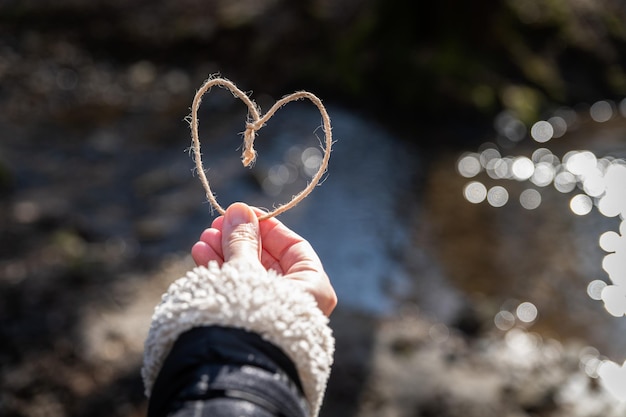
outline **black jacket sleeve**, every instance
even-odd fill
[[[146,394],[149,398],[149,417],[172,416],[250,416],[317,417],[322,401],[333,361],[334,339],[326,317],[318,307],[314,297],[301,286],[271,270],[267,271],[245,263],[227,262],[222,265],[212,262],[206,267],[194,268],[172,283],[155,309],[145,343],[142,373]]]
[[[206,326],[194,328],[180,335],[166,359],[154,385],[149,404],[148,417],[185,416],[236,417],[307,417],[309,412],[296,369],[291,361],[280,349],[263,339],[257,334],[242,329],[217,326]]]

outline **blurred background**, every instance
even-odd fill
[[[321,416],[623,416],[626,393],[624,295],[626,190],[626,6],[621,0],[495,0],[422,2],[403,0],[198,0],[0,1],[0,6],[0,416],[142,416],[147,406],[139,373],[143,344],[152,313],[167,285],[193,265],[188,250],[215,216],[194,171],[187,118],[194,93],[208,76],[219,73],[250,93],[263,110],[293,90],[308,90],[319,96],[329,109],[335,143],[326,180],[298,206],[280,218],[314,244],[336,288],[340,303],[331,320],[338,352]],[[300,191],[319,166],[323,133],[317,108],[305,101],[286,105],[257,135],[259,158],[253,169],[243,168],[238,160],[247,109],[228,92],[217,87],[204,97],[199,116],[204,167],[222,206],[238,200],[270,209]]]

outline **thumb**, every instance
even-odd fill
[[[259,225],[257,216],[249,206],[243,203],[234,203],[225,211],[222,229],[222,244],[224,260],[226,262],[238,259],[250,262],[260,262],[260,257],[259,255],[261,246],[260,237]]]

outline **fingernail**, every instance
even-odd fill
[[[226,211],[225,216],[225,220],[229,222],[232,226],[247,223],[253,223],[256,216],[252,210],[246,205],[242,203],[233,203]]]

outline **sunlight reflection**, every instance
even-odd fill
[[[600,237],[599,241],[600,247],[608,253],[603,259],[602,266],[605,271],[608,275],[613,285],[606,285],[601,289],[600,298],[603,300],[605,308],[610,314],[616,317],[623,317],[626,313],[626,220],[622,220],[619,229],[621,234],[611,231],[603,233]]]
[[[503,311],[498,312],[494,318],[494,323],[497,328],[503,331],[507,331],[514,327],[515,323],[515,316],[510,312],[505,310],[501,310]]]
[[[552,127],[553,131],[552,138],[559,138],[563,136],[567,131],[567,124],[564,118],[559,116],[555,116],[548,119],[548,121]]]
[[[500,186],[495,186],[490,188],[487,194],[487,200],[490,205],[494,207],[501,207],[505,205],[508,201],[509,197],[508,191],[504,187]]]
[[[480,162],[483,167],[483,168],[487,168],[490,161],[500,159],[501,155],[499,151],[494,147],[487,147],[487,148],[483,150],[480,154]],[[492,144],[487,144],[490,145]]]
[[[472,203],[476,204],[484,201],[487,195],[487,189],[482,183],[474,181],[467,184],[464,189],[464,195],[467,200]]]
[[[620,366],[618,364],[608,360],[604,360],[599,364],[597,372],[601,379],[603,386],[617,398],[621,401],[626,401],[626,362]]]
[[[457,169],[460,174],[461,175],[466,178],[470,178],[475,176],[479,174],[482,170],[479,154],[474,153],[463,155],[459,160],[457,164]]]
[[[579,366],[589,377],[594,378],[598,378],[598,373],[597,371],[599,366],[602,361],[600,358],[600,353],[595,347],[587,346],[580,351],[579,358]]]
[[[532,161],[528,158],[523,156],[515,158],[511,168],[515,179],[522,181],[526,180],[532,177],[535,167]]]
[[[574,190],[576,186],[576,177],[570,172],[566,171],[562,171],[555,176],[554,183],[554,187],[560,192],[565,194],[570,192]]]
[[[597,158],[592,152],[588,151],[570,151],[565,155],[564,160],[567,168],[572,174],[582,176],[589,175],[597,169]]]
[[[550,122],[546,121],[539,121],[534,124],[531,129],[531,136],[535,141],[540,143],[544,143],[548,141],[553,137],[554,133],[554,128]]]
[[[488,176],[493,179],[509,179],[512,175],[512,167],[513,163],[511,158],[495,158],[490,160],[487,164],[486,171]]]
[[[293,146],[284,153],[283,158],[283,162],[273,165],[268,169],[262,182],[263,191],[268,195],[274,197],[280,195],[288,184],[293,184],[302,176],[307,179],[315,175],[318,170],[323,158],[321,150],[314,147],[310,147],[303,150],[297,146]]]
[[[268,195],[275,196],[280,194],[284,185],[294,182],[297,177],[297,168],[290,164],[276,164],[269,169],[267,175],[262,184],[264,190]]]
[[[621,214],[622,218],[626,218],[626,166],[623,161],[618,160],[613,162],[607,169],[604,177],[605,183],[605,194],[600,200],[598,206],[600,212],[607,217],[614,217]]]
[[[535,165],[533,174],[530,179],[531,182],[537,186],[544,187],[552,183],[555,177],[556,168],[549,162],[540,162]]]
[[[513,142],[518,142],[525,138],[526,132],[526,126],[509,111],[504,111],[497,116],[494,125],[497,132],[502,136]]]
[[[522,207],[528,210],[533,210],[539,207],[541,203],[541,194],[537,190],[533,189],[525,189],[520,195],[520,203]]]
[[[544,162],[545,161],[554,163],[553,157],[554,158],[555,157],[551,151],[549,149],[545,148],[538,148],[532,153],[532,157],[531,158],[534,163]]]
[[[593,205],[593,203],[590,197],[584,194],[579,194],[575,196],[570,200],[570,208],[573,213],[579,215],[585,215],[591,212]]]
[[[561,193],[569,193],[579,186],[584,193],[574,196],[570,202],[570,208],[576,215],[585,215],[591,212],[595,204],[602,214],[608,217],[626,214],[626,199],[623,194],[626,187],[626,164],[623,159],[602,158],[598,159],[590,150],[575,150],[567,152],[563,157],[563,163],[547,148],[537,148],[530,158],[525,156],[503,156],[494,144],[488,143],[481,146],[485,148],[479,153],[466,153],[460,157],[457,163],[457,171],[466,178],[476,177],[484,170],[488,177],[495,180],[506,180],[529,181],[537,187],[545,187],[551,184]],[[487,195],[488,203],[495,207],[502,207],[509,199],[508,189],[500,185]],[[542,202],[537,197],[538,193],[527,193],[523,198],[520,194],[520,204],[525,208],[537,201]],[[464,193],[469,202],[470,195],[473,203],[480,202],[485,198],[478,198],[466,189]],[[533,195],[532,202],[527,199]]]
[[[535,305],[529,302],[523,302],[518,306],[516,310],[516,314],[519,320],[525,323],[530,323],[536,320],[538,313],[538,311]]]
[[[605,122],[609,120],[613,117],[613,108],[611,104],[607,101],[598,101],[591,106],[590,111],[590,115],[593,120],[597,122]]]
[[[600,236],[599,240],[599,244],[602,249],[607,252],[616,252],[621,244],[622,245],[626,244],[626,242],[622,239],[620,235],[614,231],[607,231]]]
[[[602,293],[603,289],[607,286],[606,282],[605,282],[601,280],[595,280],[591,282],[590,282],[588,286],[587,287],[587,293],[591,299],[599,301],[600,300],[602,300]]]
[[[626,160],[612,156],[599,157],[589,150],[570,150],[559,159],[551,150],[544,147],[535,149],[529,157],[522,155],[503,155],[500,149],[510,149],[527,136],[537,143],[546,143],[552,139],[561,137],[579,125],[579,117],[573,109],[561,108],[549,118],[537,122],[529,129],[510,111],[501,112],[495,119],[494,126],[498,135],[497,144],[489,143],[482,144],[477,153],[466,153],[458,160],[457,169],[462,176],[472,178],[484,175],[502,184],[489,187],[478,181],[469,182],[462,191],[465,199],[475,204],[485,201],[492,207],[501,207],[507,204],[510,196],[507,187],[511,180],[522,182],[527,181],[536,187],[547,187],[551,183],[558,192],[565,194],[578,190],[569,200],[569,209],[574,215],[582,216],[590,214],[595,206],[599,214],[609,218],[620,216],[619,233],[611,230],[601,234],[597,243],[606,253],[601,266],[610,280],[594,279],[585,288],[590,299],[602,301],[607,312],[614,317],[624,317],[626,313]],[[539,336],[525,331],[524,327],[538,319],[538,311],[535,305],[524,301],[516,306],[503,307],[495,316],[493,320],[495,327],[506,332],[505,339],[510,349],[521,355],[534,354],[542,342]],[[619,399],[626,402],[626,363],[619,365],[601,356],[597,349],[590,347],[584,349],[580,357],[580,368],[588,377],[600,379],[602,386]],[[626,117],[626,97],[617,105],[611,101],[603,100],[593,103],[589,109],[589,118],[598,123],[604,123],[619,115]],[[542,201],[542,195],[536,188],[524,188],[519,195],[519,205],[528,210],[538,209]]]
[[[321,150],[317,148],[313,147],[309,147],[304,150],[301,157],[304,173],[309,177],[313,177],[318,170],[321,164],[323,158]]]
[[[505,340],[508,346],[517,354],[526,356],[529,355],[534,355],[538,354],[537,350],[541,342],[541,337],[535,333],[530,333],[518,328],[513,328],[506,333]]]

